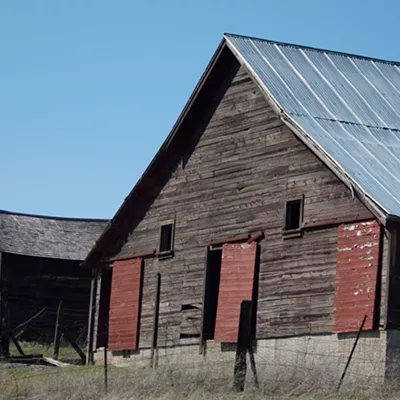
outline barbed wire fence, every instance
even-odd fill
[[[232,390],[235,380],[234,372],[237,367],[238,357],[238,345],[226,345],[212,341],[207,342],[204,354],[199,351],[199,344],[180,345],[177,341],[177,329],[173,326],[168,326],[162,329],[163,340],[160,340],[156,349],[144,348],[134,352],[110,352],[100,348],[95,354],[96,365],[86,367],[80,366],[61,368],[53,368],[36,366],[25,367],[15,364],[0,364],[0,386],[8,389],[4,392],[0,391],[0,398],[25,399],[27,394],[33,390],[39,399],[38,391],[51,392],[56,388],[55,393],[66,391],[71,394],[75,390],[106,396],[122,390],[133,394],[147,387],[156,390],[192,390],[197,387],[207,391]],[[400,355],[400,344],[391,343],[392,353],[389,357],[387,349],[389,342],[385,331],[370,331],[357,334],[342,335],[314,335],[252,341],[252,350],[255,368],[251,368],[251,353],[246,350],[244,360],[247,367],[243,379],[245,391],[254,391],[263,395],[274,394],[296,394],[317,392],[334,393],[347,390],[369,392],[375,394],[391,393],[398,388],[396,369],[399,364],[395,358],[396,352]],[[156,357],[157,362],[151,362],[151,357]],[[103,333],[107,338],[107,329]],[[394,372],[388,371],[394,366]],[[346,375],[342,376],[347,366]]]
[[[10,388],[10,398],[21,398],[29,388],[42,386],[44,391],[49,391],[49,387],[62,387],[63,383],[77,389],[88,391],[87,386],[96,387],[97,393],[112,393],[124,390],[134,393],[140,388],[147,385],[152,387],[161,385],[168,388],[191,387],[201,387],[207,390],[231,390],[233,386],[236,350],[221,350],[221,345],[216,343],[208,343],[206,356],[199,354],[198,345],[179,346],[158,348],[158,368],[150,368],[149,349],[125,356],[108,352],[107,369],[108,376],[107,387],[104,386],[104,351],[100,348],[96,354],[96,365],[88,367],[79,366],[60,368],[53,368],[36,366],[22,367],[17,364],[2,365],[0,370],[1,388],[5,387],[5,382]],[[289,338],[286,344],[278,344],[279,339],[259,341],[254,349],[254,354],[259,388],[257,389],[252,370],[248,367],[245,379],[245,390],[277,394],[319,391],[332,393],[336,392],[337,386],[351,350],[351,343],[336,343],[323,337]],[[382,390],[385,384],[385,370],[387,363],[385,346],[379,343],[380,338],[362,337],[355,351],[342,387],[341,391],[353,390],[372,391]],[[245,361],[250,365],[248,354]]]

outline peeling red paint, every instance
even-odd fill
[[[237,343],[241,304],[243,300],[252,300],[253,294],[253,286],[257,244],[255,243],[240,243],[238,244],[224,244],[222,254],[221,273],[215,332],[215,341],[225,343]]]
[[[113,263],[113,271],[110,303],[109,330],[108,349],[112,351],[133,350],[137,350],[138,334],[140,291],[142,268],[142,258],[138,258],[121,261],[117,261]]]
[[[339,226],[338,233],[337,263],[336,274],[336,286],[334,307],[334,332],[353,332],[358,330],[366,313],[367,319],[363,330],[369,330],[373,329],[376,295],[377,278],[379,266],[380,242],[380,226],[378,221],[374,220],[359,223],[345,224]]]

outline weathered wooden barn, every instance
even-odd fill
[[[96,288],[92,294],[89,327],[90,359],[99,359],[108,333],[108,349],[116,362],[121,354],[135,362],[154,355],[153,349],[199,348],[204,357],[227,347],[218,345],[237,341],[241,300],[254,300],[253,332],[259,359],[274,351],[290,346],[304,347],[304,339],[322,341],[335,353],[349,346],[366,315],[362,339],[370,345],[368,359],[381,375],[390,364],[400,320],[398,286],[399,279],[400,155],[400,63],[234,35],[225,36],[166,141],[86,258],[85,265],[93,269]]]
[[[43,316],[22,339],[51,343],[53,339],[57,307],[63,301],[65,323],[75,338],[84,343],[87,324],[91,279],[91,273],[79,266],[107,224],[106,220],[74,219],[29,215],[0,211],[0,301],[2,313],[7,302],[10,318],[11,329],[28,320],[45,307],[48,311]]]

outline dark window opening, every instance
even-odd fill
[[[284,230],[289,231],[293,230],[297,230],[301,228],[302,220],[302,201],[303,200],[299,199],[298,200],[288,201],[286,204],[286,208],[285,223]]]
[[[212,250],[214,251],[209,251],[208,256],[206,270],[204,301],[203,322],[203,340],[210,340],[214,339],[215,326],[216,322],[217,309],[219,289],[222,257],[222,250]]]
[[[180,339],[184,339],[199,338],[200,336],[200,334],[198,333],[180,333]]]
[[[199,309],[199,307],[195,305],[191,304],[184,304],[181,306],[181,310],[183,311],[188,310],[194,310]]]
[[[161,227],[160,238],[159,253],[171,253],[173,250],[173,241],[174,229],[173,224],[167,224],[162,226]]]

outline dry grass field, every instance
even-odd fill
[[[161,367],[156,370],[149,369],[109,368],[108,380],[109,384],[107,395],[104,388],[104,372],[102,366],[85,367],[73,366],[62,368],[34,367],[2,364],[0,368],[0,400],[16,399],[21,400],[100,400],[104,399],[117,400],[157,400],[217,400],[306,399],[329,399],[333,400],[350,399],[396,399],[400,397],[394,387],[386,388],[377,385],[368,387],[364,386],[357,387],[346,385],[337,395],[334,383],[330,383],[326,376],[318,378],[314,377],[299,379],[293,376],[281,376],[273,381],[265,382],[261,380],[260,389],[255,389],[251,382],[247,385],[245,393],[235,393],[232,389],[231,377],[214,369],[212,371],[207,368],[178,370],[166,367]]]

